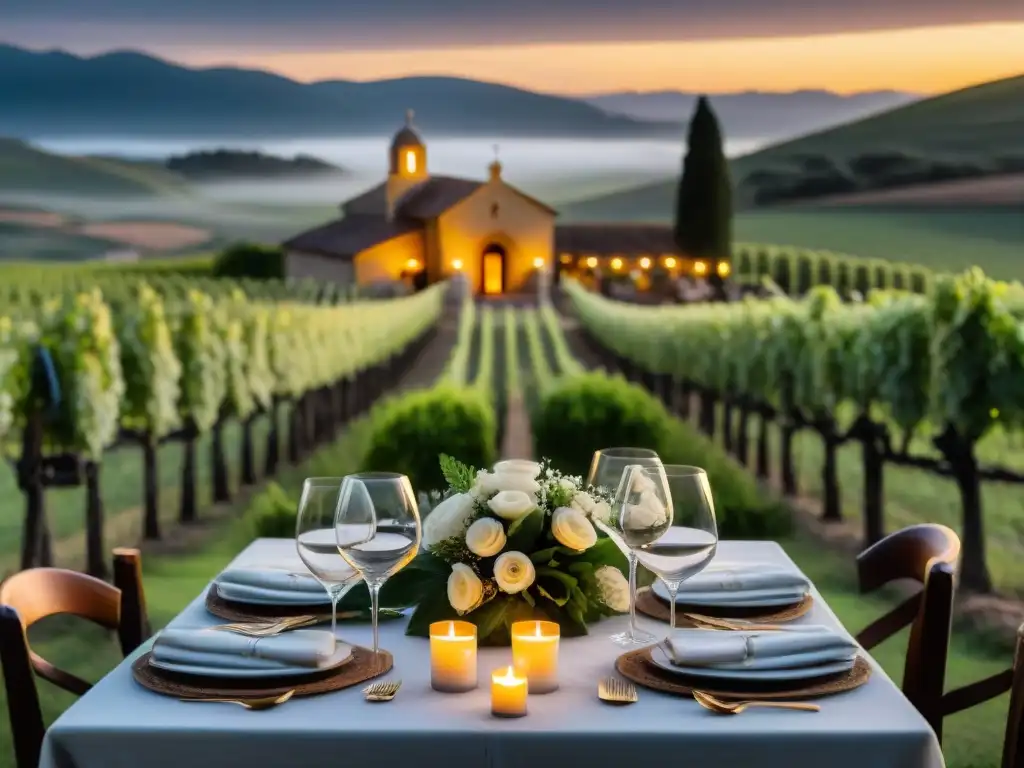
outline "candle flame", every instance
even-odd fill
[[[522,680],[516,677],[513,666],[510,665],[505,671],[504,675],[496,678],[496,682],[502,685],[510,686],[519,684]]]
[[[541,626],[540,622],[537,622],[535,629],[535,637],[540,638],[542,637],[542,633]]]
[[[456,633],[455,626],[454,622],[449,622],[449,627],[448,638],[452,639],[456,638]]]

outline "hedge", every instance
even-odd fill
[[[761,489],[754,478],[693,426],[672,416],[656,398],[642,388],[619,377],[610,377],[602,373],[589,373],[564,379],[544,396],[534,428],[536,454],[551,459],[554,465],[566,472],[586,476],[593,452],[602,448],[621,446],[652,448],[669,464],[688,464],[702,467],[707,471],[714,498],[720,534],[724,538],[755,538],[781,536],[791,529],[791,516],[783,504]]]

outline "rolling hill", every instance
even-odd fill
[[[734,160],[732,164],[733,179],[740,184],[753,173],[789,173],[811,158],[824,159],[837,165],[844,165],[866,153],[895,153],[942,162],[975,164],[981,166],[1016,162],[1024,159],[1024,75],[991,82],[923,100],[865,119],[777,144]],[[583,219],[668,220],[674,203],[676,179],[671,177],[663,181],[582,201],[560,208],[566,218]],[[666,177],[678,173],[677,169],[666,169]]]
[[[187,182],[180,176],[155,164],[147,165],[104,158],[67,156],[45,152],[19,140],[0,138],[0,191],[7,193],[43,193],[80,194],[102,196],[150,196],[187,193]]]
[[[416,111],[417,124],[432,133],[461,134],[624,136],[678,135],[680,124],[647,122],[609,113],[581,101],[488,83],[448,77],[414,77],[372,82],[329,81],[305,84],[266,72],[231,68],[191,69],[136,52],[117,52],[84,58],[63,52],[36,52],[0,45],[0,134],[29,138],[76,136],[244,137],[377,135],[394,130],[410,107]]]
[[[754,91],[711,95],[716,113],[728,137],[749,137],[765,141],[774,141],[842,124],[918,100],[920,95],[891,91],[877,91],[844,95],[822,90],[806,90],[791,92],[760,92]],[[686,121],[692,113],[699,94],[676,91],[622,92],[587,97],[585,101],[611,113],[624,115],[643,120],[662,121]]]

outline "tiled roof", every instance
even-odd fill
[[[352,258],[361,251],[401,235],[422,230],[422,222],[405,219],[388,220],[381,215],[368,214],[348,216],[303,233],[283,243],[283,247],[288,250],[345,258]]]
[[[399,215],[417,219],[429,219],[437,217],[478,190],[485,183],[456,177],[433,176],[410,191],[399,201],[398,211]]]
[[[677,253],[678,249],[674,241],[673,229],[671,225],[628,223],[582,223],[578,224],[558,224],[555,230],[555,244],[556,254],[565,252],[581,254],[588,253],[605,255],[654,254]]]

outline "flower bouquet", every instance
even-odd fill
[[[535,617],[559,623],[563,636],[586,635],[588,623],[629,609],[628,562],[615,543],[593,524],[611,517],[611,499],[603,489],[584,488],[582,478],[563,475],[547,462],[513,460],[500,462],[491,470],[477,471],[447,456],[440,456],[441,467],[448,487],[440,496],[440,502],[424,516],[423,551],[400,575],[408,604],[416,604],[406,634],[428,637],[431,622],[457,618],[475,623],[481,643],[493,645],[509,644],[511,623]]]

